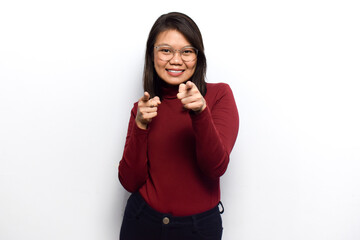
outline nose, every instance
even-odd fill
[[[179,51],[174,51],[174,54],[172,59],[170,59],[170,63],[173,64],[182,64],[182,60],[181,55]]]

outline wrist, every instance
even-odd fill
[[[143,123],[137,119],[135,119],[136,124],[138,128],[145,130],[147,129],[147,124]]]
[[[196,115],[200,114],[201,113],[205,110],[206,106],[206,104],[204,104],[201,109],[197,110],[192,110],[191,112]]]

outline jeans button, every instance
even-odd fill
[[[168,217],[164,217],[163,220],[163,224],[165,224],[166,225],[170,223],[170,219]]]

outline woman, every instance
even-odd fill
[[[144,94],[134,106],[131,113],[123,156],[119,166],[119,179],[124,188],[132,193],[126,205],[120,236],[120,240],[158,240],[162,239],[181,240],[222,239],[222,222],[218,205],[220,201],[220,191],[219,180],[226,170],[229,162],[229,156],[236,139],[239,123],[237,108],[230,87],[225,83],[213,84],[205,83],[206,61],[201,33],[192,19],[181,13],[173,12],[160,16],[154,24],[148,36],[144,73]]]

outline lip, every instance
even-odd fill
[[[183,74],[185,70],[181,69],[166,69],[166,71],[170,76],[177,77]]]

